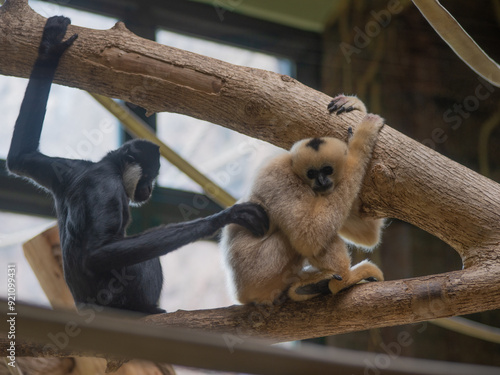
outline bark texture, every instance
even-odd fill
[[[500,185],[472,171],[407,137],[386,125],[382,131],[361,194],[364,212],[370,216],[398,218],[424,229],[452,246],[462,257],[464,270],[417,278],[359,285],[332,297],[319,298],[301,303],[283,302],[271,307],[239,306],[201,311],[183,311],[146,318],[152,324],[180,326],[223,332],[236,337],[263,336],[275,341],[293,340],[406,323],[500,308]],[[63,58],[55,78],[58,83],[125,100],[147,108],[149,112],[167,111],[180,113],[212,122],[285,148],[305,137],[330,135],[344,138],[348,126],[355,127],[361,118],[361,114],[329,115],[325,108],[331,97],[307,87],[290,77],[266,71],[238,66],[166,46],[137,37],[119,23],[113,29],[102,31],[70,26],[67,34],[78,33],[79,38]],[[0,9],[0,74],[27,77],[35,58],[45,19],[32,11],[25,0],[9,0]]]

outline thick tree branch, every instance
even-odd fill
[[[500,185],[456,163],[386,126],[381,133],[371,169],[367,176],[362,194],[363,208],[369,215],[398,218],[420,227],[445,241],[458,251],[464,262],[465,270],[438,275],[357,286],[334,297],[319,298],[303,303],[286,302],[268,309],[249,306],[240,306],[196,312],[180,312],[147,318],[152,323],[208,329],[240,336],[250,335],[265,336],[276,341],[289,340],[420,321],[430,319],[500,308],[499,260],[500,250]],[[151,112],[168,111],[181,113],[213,122],[248,135],[285,147],[302,138],[318,135],[343,136],[348,126],[358,124],[361,115],[352,112],[339,117],[329,115],[325,108],[331,97],[303,85],[290,77],[256,69],[241,67],[141,39],[119,24],[111,30],[101,31],[70,26],[68,33],[79,33],[79,38],[63,58],[55,82],[130,101],[146,108]],[[34,60],[45,19],[30,10],[25,0],[9,0],[0,10],[0,74],[28,77]]]
[[[202,329],[216,332],[233,334],[235,340],[253,336],[265,338],[273,342],[290,341],[338,334],[374,328],[412,323],[443,317],[467,314],[475,312],[498,308],[499,290],[494,291],[490,299],[476,298],[476,288],[490,288],[500,276],[499,267],[478,268],[417,278],[359,285],[340,293],[334,297],[329,296],[318,298],[305,302],[296,302],[288,301],[272,306],[235,306],[211,310],[183,311],[168,314],[149,316],[145,320],[156,325]]]

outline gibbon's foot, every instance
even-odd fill
[[[343,279],[340,275],[335,274],[330,277],[320,280],[320,281],[302,285],[294,288],[292,287],[291,295],[295,295],[302,296],[301,299],[306,299],[311,298],[317,295],[323,295],[330,294],[329,284],[331,280],[343,281]],[[293,299],[297,300],[297,298],[290,297]]]
[[[337,281],[332,279],[329,283],[329,288],[333,295],[342,290],[350,287],[356,284],[379,281],[383,281],[384,277],[382,271],[376,265],[372,263],[368,260],[364,260],[349,269],[349,272],[345,275],[343,281]]]
[[[328,104],[327,108],[330,113],[336,112],[337,116],[338,115],[356,110],[360,110],[363,114],[367,112],[364,103],[355,96],[350,96],[338,95]]]
[[[308,284],[299,287],[295,289],[295,294],[300,295],[310,295],[312,296],[320,294],[329,294],[330,292],[328,285],[330,279],[325,279],[316,283]]]
[[[365,278],[359,281],[357,284],[362,284],[374,282],[378,282],[379,280],[375,277],[368,277],[366,278]]]
[[[312,272],[304,272],[301,276],[301,280],[291,285],[287,292],[289,298],[295,301],[304,301],[320,295],[330,294],[330,289],[329,284],[333,281],[339,283],[342,278],[340,275],[331,273],[331,271],[314,271]]]

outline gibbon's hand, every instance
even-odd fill
[[[385,119],[381,117],[378,115],[370,113],[371,114],[367,114],[363,120],[365,122],[373,127],[379,132],[384,127],[385,123]]]
[[[46,60],[59,59],[67,48],[71,46],[78,36],[78,34],[75,34],[65,41],[63,43],[62,41],[64,37],[68,26],[71,22],[69,18],[62,16],[54,16],[47,19],[44,29],[39,49],[39,58]]]
[[[338,95],[327,105],[327,108],[330,113],[336,112],[337,116],[338,115],[356,110],[360,111],[363,113],[367,113],[366,108],[362,101],[357,98],[356,96],[352,96]]]
[[[269,219],[265,210],[258,204],[248,202],[244,203],[236,204],[230,208],[230,220],[231,222],[242,226],[249,230],[254,236],[261,237],[269,230]]]

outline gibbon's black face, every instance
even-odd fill
[[[311,182],[311,186],[314,191],[320,193],[324,192],[332,188],[333,186],[332,176],[334,171],[333,167],[329,165],[325,165],[319,169],[311,168],[307,170],[307,177]]]
[[[151,142],[142,140],[133,140],[128,142],[123,146],[125,155],[125,167],[123,175],[124,185],[129,199],[135,203],[145,203],[151,196],[155,180],[158,175],[160,166],[159,157],[159,147]]]
[[[135,190],[134,195],[133,201],[137,203],[143,203],[147,201],[151,196],[153,188],[154,182],[154,180],[150,180],[149,178],[141,178],[138,183]]]

